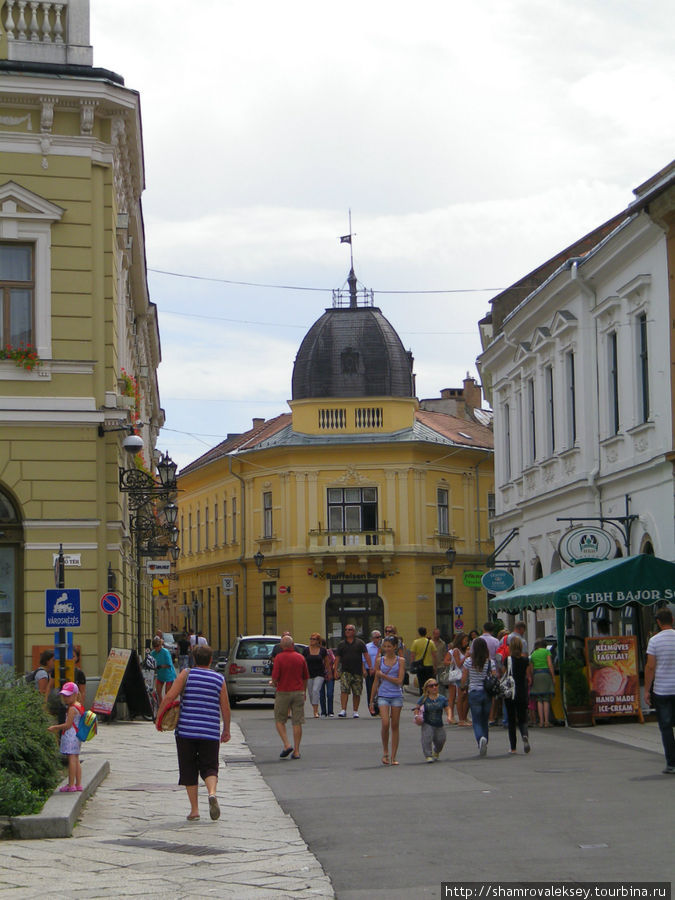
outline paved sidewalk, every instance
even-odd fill
[[[200,792],[201,820],[187,823],[188,804],[185,789],[177,785],[177,762],[173,734],[158,734],[151,723],[133,721],[100,726],[97,738],[82,752],[83,770],[96,759],[109,758],[112,772],[88,803],[71,839],[9,840],[0,843],[0,898],[40,898],[62,896],[75,898],[136,897],[184,898],[202,896],[249,898],[293,897],[302,898],[335,896],[329,879],[304,842],[292,819],[283,812],[255,765],[238,726],[232,723],[232,740],[221,748],[221,767],[218,791],[222,814],[217,822],[210,821],[205,787]]]

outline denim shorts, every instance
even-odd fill
[[[380,707],[384,706],[401,708],[403,705],[403,697],[385,697],[378,695],[377,699],[377,703]]]

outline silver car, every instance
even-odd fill
[[[225,676],[231,706],[242,700],[257,698],[265,698],[274,699],[276,691],[271,682],[272,661],[271,656],[273,650],[282,638],[277,635],[248,635],[237,637],[228,655]],[[307,645],[295,643],[296,650],[302,653]]]

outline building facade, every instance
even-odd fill
[[[477,569],[492,550],[487,516],[493,489],[491,416],[479,408],[480,388],[469,378],[464,388],[425,404],[453,407],[454,414],[422,408],[415,396],[413,362],[390,323],[372,303],[372,294],[359,289],[351,272],[349,298],[336,291],[333,304],[310,329],[299,348],[293,371],[291,410],[269,421],[255,419],[247,433],[232,436],[180,471],[179,522],[182,543],[177,591],[161,610],[161,623],[202,629],[214,646],[226,651],[238,633],[277,633],[289,629],[300,642],[317,630],[334,645],[349,622],[364,636],[391,621],[408,641],[419,625],[439,626],[445,635],[482,623],[486,613],[485,592],[463,584],[464,571]],[[449,567],[446,552],[456,551],[454,565]]]
[[[675,165],[670,165],[636,190],[632,205],[493,299],[491,312],[480,324],[484,350],[477,363],[494,410],[496,508],[495,545],[511,538],[503,554],[518,564],[516,583],[522,585],[562,568],[557,546],[574,519],[577,525],[602,525],[612,535],[616,555],[651,553],[669,560],[675,558],[673,483],[673,382],[672,359],[673,283],[671,222],[675,203]],[[641,611],[629,606],[620,613],[608,613],[614,633],[638,633]],[[553,633],[553,610],[530,614],[531,633]],[[592,624],[586,620],[574,623],[575,631],[584,637]]]
[[[45,591],[54,587],[54,561],[62,544],[66,566],[65,586],[81,590],[81,621],[73,640],[82,647],[84,671],[98,675],[107,654],[108,619],[98,604],[103,593],[114,585],[123,601],[111,624],[114,645],[130,647],[139,631],[151,628],[151,597],[138,589],[126,495],[119,491],[119,468],[131,464],[121,444],[134,423],[146,446],[138,462],[152,467],[152,450],[163,419],[156,378],[160,349],[156,310],[147,293],[141,204],[144,176],[139,98],[116,73],[92,67],[88,0],[28,4],[5,0],[0,15],[0,650],[1,661],[22,670],[30,668],[36,648],[54,643],[54,631],[46,628]]]

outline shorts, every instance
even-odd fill
[[[183,738],[175,735],[179,769],[179,784],[185,786],[192,786],[198,784],[199,775],[203,779],[213,775],[217,776],[219,768],[219,755],[220,741],[212,740]]]
[[[282,692],[277,691],[274,704],[274,712],[275,722],[285,723],[288,717],[289,711],[292,713],[292,725],[300,725],[304,724],[304,691]]]
[[[346,694],[352,693],[355,697],[360,697],[363,690],[363,674],[354,674],[342,671],[340,678],[341,693]]]
[[[378,694],[377,703],[380,707],[384,706],[401,708],[403,705],[403,697],[384,697]]]

